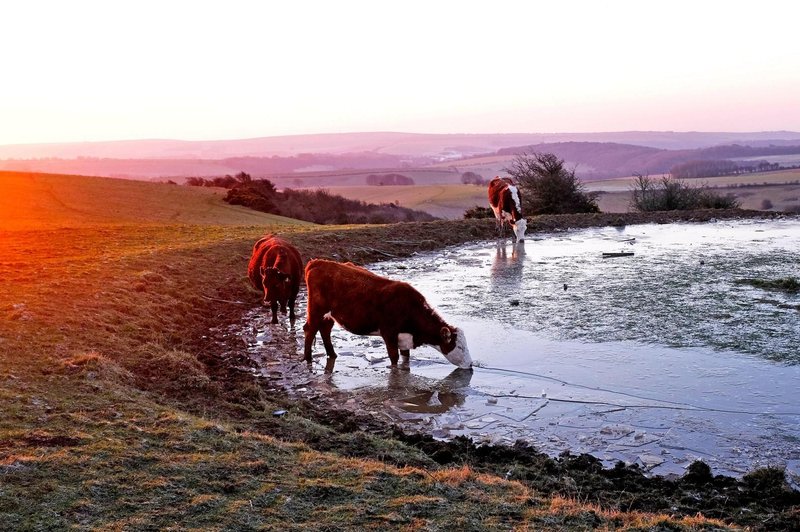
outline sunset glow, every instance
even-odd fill
[[[661,4],[628,1],[610,2],[401,2],[166,2],[38,1],[5,3],[1,9],[2,82],[0,86],[0,144],[153,138],[222,139],[305,133],[361,131],[404,131],[442,133],[472,133],[661,130],[737,131],[800,130],[800,48],[790,1],[768,1],[759,3],[678,1]]]

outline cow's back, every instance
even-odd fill
[[[370,334],[380,329],[383,322],[401,319],[394,314],[407,314],[407,306],[419,305],[422,297],[415,289],[406,283],[383,278],[365,269],[350,263],[339,263],[316,258],[307,264],[305,277],[308,290],[309,313],[320,315],[328,313],[347,330],[356,334]]]
[[[513,182],[508,178],[495,177],[489,183],[487,192],[490,205],[494,207],[501,207],[503,202],[503,193]]]
[[[305,277],[309,292],[314,291],[315,295],[320,296],[327,300],[336,295],[340,295],[342,299],[354,299],[349,294],[361,295],[367,293],[373,293],[392,281],[376,275],[366,269],[350,263],[342,263],[321,259],[313,259],[307,263],[305,270]]]

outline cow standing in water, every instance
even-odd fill
[[[488,196],[490,205],[495,215],[498,226],[498,231],[503,235],[504,224],[508,223],[512,226],[515,237],[515,243],[524,239],[527,223],[521,212],[521,198],[518,189],[510,178],[505,178],[495,177],[490,182],[488,188]]]
[[[278,306],[284,312],[289,308],[289,318],[292,322],[296,319],[295,312],[295,305],[302,277],[303,263],[300,253],[293,245],[278,237],[269,235],[260,239],[254,246],[248,268],[248,276],[255,289],[263,292],[263,303],[270,303],[272,315],[272,324],[278,323]]]
[[[319,259],[308,262],[305,271],[305,278],[308,291],[308,304],[306,322],[304,326],[304,358],[310,364],[312,360],[312,345],[319,330],[328,358],[326,372],[331,372],[336,356],[331,340],[331,330],[335,322],[353,334],[381,336],[385,343],[392,366],[397,366],[399,355],[403,355],[403,366],[407,365],[410,350],[425,344],[431,345],[441,352],[452,363],[462,368],[470,368],[472,364],[463,331],[446,323],[428,304],[423,296],[409,284],[384,278],[358,266]]]

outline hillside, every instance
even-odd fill
[[[116,224],[163,224],[240,225],[305,224],[296,220],[258,212],[242,207],[229,205],[223,201],[226,190],[200,187],[191,187],[96,177],[6,172],[0,171],[0,216],[4,230],[46,229]]]

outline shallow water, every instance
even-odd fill
[[[377,273],[412,283],[449,322],[465,329],[476,368],[472,372],[455,369],[432,347],[413,350],[410,371],[389,369],[382,340],[355,336],[335,327],[334,344],[340,354],[332,377],[320,374],[326,358],[316,358],[313,377],[287,381],[288,386],[349,393],[349,406],[378,414],[443,439],[464,434],[479,440],[508,443],[522,438],[549,454],[588,452],[610,464],[617,460],[635,463],[654,473],[680,473],[694,459],[703,458],[716,472],[738,475],[760,465],[786,466],[795,475],[800,467],[800,401],[796,392],[800,371],[800,296],[737,285],[736,280],[751,277],[770,279],[800,275],[800,221],[729,221],[706,224],[639,225],[621,229],[603,228],[538,235],[523,244],[476,244],[371,266]],[[634,252],[632,256],[603,258],[603,252]],[[300,342],[299,325],[287,341]],[[280,334],[265,323],[263,334]],[[262,344],[250,343],[255,356]]]

